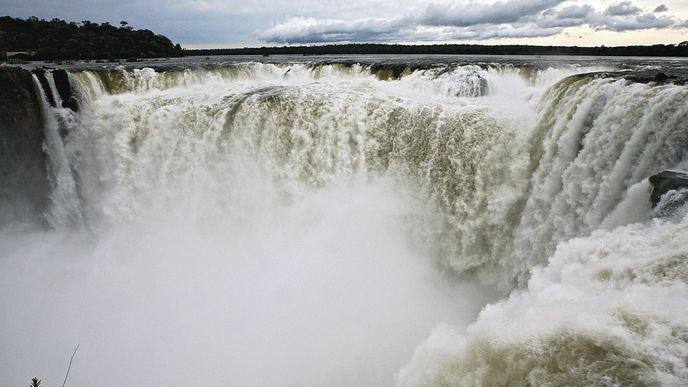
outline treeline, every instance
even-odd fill
[[[0,52],[30,52],[34,53],[30,59],[48,60],[63,59],[114,59],[168,57],[182,56],[182,50],[179,44],[175,45],[165,36],[156,34],[149,30],[142,29],[136,30],[129,26],[126,21],[122,21],[118,27],[105,23],[95,23],[86,20],[78,23],[55,19],[48,21],[32,17],[26,20],[6,16],[0,18]]]
[[[467,45],[459,44],[425,45],[371,44],[345,44],[314,46],[292,46],[251,48],[217,49],[185,50],[183,54],[187,56],[196,55],[202,56],[219,55],[331,55],[354,54],[358,55],[373,54],[416,54],[429,55],[433,54],[442,55],[571,55],[610,56],[667,56],[688,57],[688,42],[684,42],[677,45],[630,46],[618,47],[537,46],[531,45]]]

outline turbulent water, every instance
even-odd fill
[[[43,227],[29,221],[0,224],[0,381],[18,386],[37,375],[53,386],[63,377],[72,349],[80,344],[69,378],[73,385],[404,386],[599,385],[686,385],[688,379],[688,209],[675,204],[668,214],[651,208],[649,176],[665,169],[688,169],[688,87],[674,84],[635,83],[617,76],[580,75],[629,69],[617,63],[526,63],[505,59],[464,63],[422,60],[406,65],[347,60],[175,64],[169,68],[72,68],[68,78],[80,106],[78,113],[62,107],[52,74],[47,74],[48,91],[35,75],[45,126],[46,175],[51,185],[50,208],[39,216]],[[631,69],[655,69],[668,65],[659,60]]]

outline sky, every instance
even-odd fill
[[[0,0],[0,14],[25,18],[31,16],[48,19],[57,18],[73,21],[109,22],[117,26],[122,19],[135,28],[145,28],[164,35],[188,48],[262,46],[361,42],[426,44],[435,43],[520,44],[595,46],[603,45],[612,46],[638,44],[673,44],[688,40],[688,0],[453,0],[396,0],[387,2],[376,0],[147,0]]]

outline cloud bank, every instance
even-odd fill
[[[401,16],[382,18],[337,19],[300,16],[291,17],[255,34],[258,39],[267,43],[296,44],[339,42],[427,41],[476,40],[507,38],[524,38],[545,37],[561,34],[566,28],[586,26],[598,31],[627,31],[670,28],[684,28],[687,23],[673,16],[657,15],[669,11],[664,3],[651,10],[646,10],[628,1],[617,2],[604,9],[598,9],[590,5],[580,5],[572,0],[502,0],[489,3],[473,1],[466,4],[446,3],[432,3]]]

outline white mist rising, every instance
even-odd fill
[[[74,385],[206,385],[215,383],[240,386],[303,385],[390,385],[395,372],[409,359],[413,349],[439,321],[466,326],[486,299],[470,286],[451,284],[411,244],[405,220],[413,206],[386,183],[342,183],[321,191],[306,193],[293,205],[277,205],[256,186],[250,203],[236,203],[238,211],[246,211],[232,220],[206,223],[189,213],[117,226],[90,239],[78,232],[65,231],[3,237],[0,296],[3,309],[1,341],[4,349],[0,363],[4,380],[17,384],[37,374],[49,385],[56,384],[65,369],[69,348],[81,343],[69,381]]]

